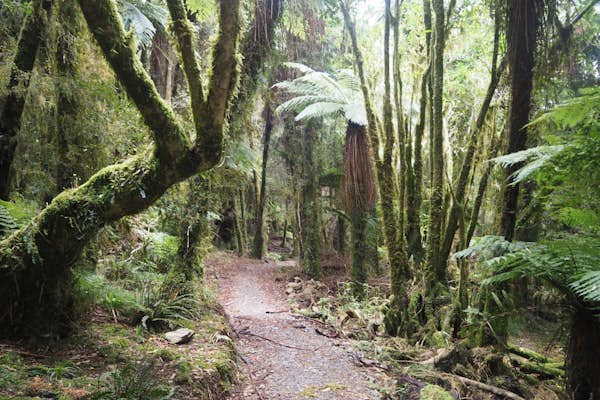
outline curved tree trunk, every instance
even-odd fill
[[[237,0],[220,2],[220,34],[216,42],[210,84],[205,98],[191,42],[192,32],[181,0],[169,0],[168,4],[191,91],[193,113],[197,132],[196,144],[190,143],[189,136],[175,118],[174,113],[161,98],[137,57],[129,36],[125,33],[114,0],[78,0],[90,29],[119,80],[138,109],[153,135],[155,146],[152,153],[141,154],[125,162],[102,169],[78,188],[61,193],[28,225],[0,243],[0,291],[3,295],[0,301],[0,326],[3,334],[29,328],[39,332],[48,329],[45,325],[64,326],[69,322],[61,319],[73,305],[69,278],[71,274],[70,267],[78,258],[83,248],[104,225],[124,217],[146,209],[172,185],[200,171],[209,169],[218,163],[221,157],[225,118],[237,81],[237,45],[239,33],[239,4]]]

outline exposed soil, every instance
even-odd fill
[[[284,290],[286,279],[296,267],[293,261],[269,262],[240,258],[232,254],[220,253],[210,257],[207,261],[209,276],[214,278],[219,290],[220,300],[230,319],[231,324],[237,336],[237,345],[242,361],[243,379],[231,396],[231,400],[244,399],[257,400],[298,399],[325,399],[348,400],[379,399],[382,395],[375,389],[386,378],[377,369],[364,367],[354,360],[350,342],[343,339],[333,339],[318,334],[314,322],[290,313]]]

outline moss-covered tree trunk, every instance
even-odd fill
[[[600,325],[597,314],[590,311],[589,308],[577,308],[573,315],[569,332],[569,338],[566,357],[567,385],[568,390],[574,400],[581,400],[596,399],[600,398],[600,358]]]
[[[425,277],[426,300],[426,312],[428,316],[432,316],[435,308],[441,297],[447,296],[448,292],[446,270],[446,263],[441,261],[440,247],[442,236],[443,221],[445,216],[443,207],[444,187],[444,174],[443,117],[444,50],[445,40],[444,8],[443,0],[432,0],[432,8],[435,18],[435,22],[433,27],[434,37],[432,65],[432,110],[433,122],[431,144],[432,174],[427,249],[427,261]]]
[[[53,0],[36,0],[32,2],[33,11],[25,18],[20,34],[4,98],[0,100],[3,107],[0,111],[0,199],[8,200],[10,189],[11,168],[18,140],[17,135],[20,128],[20,122],[25,103],[26,90],[18,89],[18,85],[28,89],[31,72],[34,66],[38,49],[48,35],[49,22],[48,18],[53,6]]]
[[[56,185],[59,192],[73,186],[77,180],[87,178],[82,171],[78,171],[77,166],[94,164],[95,145],[88,146],[87,151],[71,151],[70,147],[76,145],[76,138],[82,134],[78,130],[78,116],[80,109],[81,89],[77,80],[78,74],[77,68],[80,62],[79,51],[77,46],[84,29],[83,20],[76,0],[59,0],[57,14],[58,32],[56,36],[56,55],[55,60],[57,76],[55,77],[57,98],[56,113],[57,120],[56,127],[57,168],[56,175]],[[84,142],[79,145],[86,145]]]
[[[318,215],[319,215],[318,206],[318,180],[317,167],[315,164],[315,151],[314,146],[317,140],[317,125],[313,122],[309,122],[306,126],[302,128],[303,134],[303,182],[301,196],[301,206],[300,227],[299,231],[302,243],[301,252],[301,262],[304,272],[314,279],[320,278],[319,250],[320,246]]]
[[[189,190],[185,207],[187,216],[182,224],[179,239],[177,257],[169,270],[166,278],[162,285],[160,292],[167,297],[174,297],[181,294],[198,295],[197,289],[204,279],[204,255],[207,248],[210,229],[207,214],[210,205],[206,194],[211,192],[209,179],[199,174],[189,180]]]
[[[196,134],[196,143],[191,143],[189,136],[176,119],[172,110],[161,98],[138,58],[131,37],[125,33],[115,2],[111,0],[80,0],[79,2],[88,26],[116,75],[151,131],[155,145],[152,151],[140,154],[122,163],[102,169],[81,186],[61,193],[37,216],[25,227],[0,243],[0,291],[3,295],[0,301],[0,328],[6,334],[27,328],[37,332],[47,330],[48,325],[65,326],[69,320],[62,318],[72,306],[70,268],[80,255],[83,248],[104,225],[146,209],[172,185],[200,171],[210,169],[219,162],[222,153],[225,119],[237,82],[237,45],[240,25],[239,2],[234,0],[220,2],[220,33],[215,43],[211,79],[206,89],[202,83],[192,44],[192,32],[182,0],[169,0],[168,4],[189,84]]]
[[[266,99],[263,115],[265,120],[265,126],[263,138],[263,145],[260,192],[256,212],[256,228],[253,243],[253,256],[258,259],[262,259],[265,255],[267,246],[264,228],[264,214],[266,202],[267,180],[267,169],[269,154],[269,149],[273,125],[273,114],[268,99]]]

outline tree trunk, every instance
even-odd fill
[[[258,259],[262,259],[266,251],[266,245],[264,229],[264,213],[266,201],[267,179],[267,168],[269,153],[269,148],[273,124],[273,116],[270,104],[268,99],[266,99],[264,111],[265,127],[264,133],[261,178],[261,187],[256,212],[256,227],[253,245],[253,256]]]
[[[317,139],[317,129],[314,122],[309,122],[303,129],[304,141],[303,139],[304,151],[304,181],[302,189],[301,203],[300,232],[302,242],[301,255],[301,262],[304,272],[314,279],[318,279],[320,275],[319,252],[319,246],[318,199],[317,168],[315,164],[314,144]]]
[[[80,0],[79,4],[89,27],[119,80],[138,109],[154,138],[155,147],[152,152],[143,153],[122,163],[102,169],[78,188],[62,192],[31,223],[0,243],[0,290],[3,294],[0,304],[0,329],[4,335],[28,328],[34,333],[66,326],[69,321],[64,317],[73,306],[70,268],[80,255],[82,250],[102,227],[123,217],[145,210],[172,185],[196,173],[213,167],[220,161],[225,118],[237,81],[237,39],[239,35],[239,3],[235,0],[221,3],[219,20],[220,34],[216,41],[211,80],[207,96],[191,96],[197,130],[197,138],[194,146],[172,112],[160,97],[138,58],[128,36],[124,31],[116,4],[109,0]],[[182,54],[190,87],[197,87],[201,83],[199,74],[189,67],[196,63],[194,53],[185,50],[186,40],[192,35],[182,0],[170,0],[168,4]]]
[[[508,41],[509,67],[511,75],[511,99],[507,155],[525,149],[527,140],[527,126],[531,104],[531,95],[533,84],[534,57],[539,19],[538,15],[540,4],[539,0],[511,0],[508,4]],[[514,235],[517,216],[518,204],[519,184],[504,187],[503,202],[501,225],[501,231],[506,240],[511,241]],[[507,181],[515,171],[519,169],[522,165],[513,165],[506,168],[505,172]]]
[[[351,236],[352,250],[351,273],[351,277],[354,295],[358,298],[362,298],[364,294],[364,286],[367,280],[367,272],[365,268],[365,258],[368,253],[368,245],[366,235],[367,220],[368,216],[364,211],[356,210],[351,213]]]
[[[16,53],[11,70],[5,98],[0,101],[4,108],[0,112],[0,199],[9,200],[11,168],[18,140],[17,135],[20,128],[20,122],[25,103],[25,92],[15,90],[20,84],[27,89],[39,46],[43,42],[43,38],[47,36],[49,23],[48,16],[53,6],[53,0],[34,0],[33,5],[33,10],[25,19],[17,45]]]
[[[432,71],[433,84],[432,97],[433,131],[432,144],[432,185],[430,203],[430,211],[428,231],[427,261],[425,282],[428,307],[433,307],[432,303],[436,297],[446,295],[448,290],[447,285],[446,266],[440,258],[440,247],[444,214],[443,206],[444,186],[444,160],[443,129],[443,106],[444,54],[445,36],[443,0],[433,0],[432,4],[435,17],[434,32],[434,41]],[[429,308],[426,314],[431,315],[434,310]]]

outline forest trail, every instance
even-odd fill
[[[373,387],[384,377],[375,369],[358,366],[353,360],[349,341],[342,339],[333,339],[317,334],[315,330],[318,326],[309,320],[291,315],[284,291],[284,279],[295,266],[294,261],[280,262],[267,262],[237,257],[231,254],[220,254],[207,259],[208,275],[214,278],[219,289],[219,299],[229,317],[236,334],[237,347],[242,359],[242,380],[229,400],[247,399],[252,400],[294,400],[309,399],[363,400],[379,399],[382,395]]]

